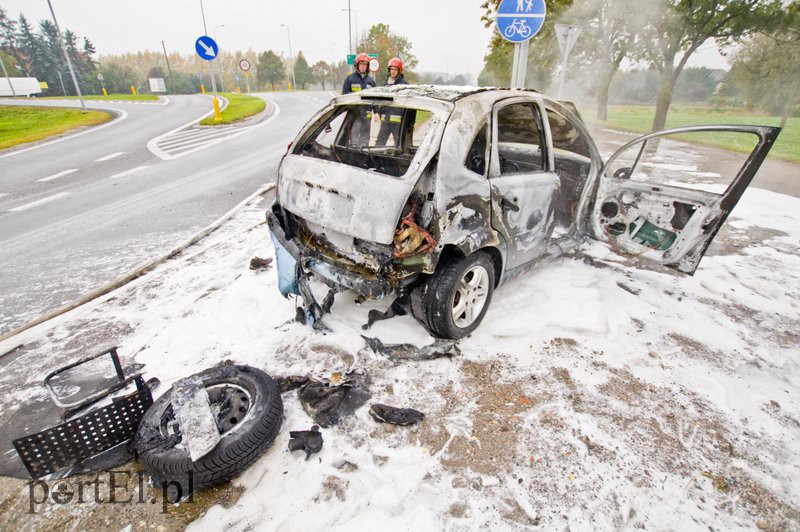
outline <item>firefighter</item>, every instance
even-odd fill
[[[374,80],[368,72],[370,57],[364,52],[357,54],[354,63],[355,71],[346,77],[342,89],[342,94],[346,94],[377,86]],[[363,106],[359,111],[359,116],[354,119],[351,127],[350,144],[360,146],[369,144],[370,128],[370,122],[372,118],[372,112]]]
[[[354,72],[347,76],[342,87],[342,94],[347,94],[353,92],[357,92],[361,90],[376,86],[374,79],[369,75],[368,71],[370,59],[368,55],[362,52],[357,55],[354,62]]]
[[[385,145],[391,133],[396,146],[399,141],[400,126],[402,119],[402,112],[396,111],[388,110],[381,115],[381,124],[376,141],[376,145]],[[383,86],[399,85],[406,84],[403,74],[403,61],[396,57],[389,60],[387,70],[388,76]]]

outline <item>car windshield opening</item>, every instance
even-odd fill
[[[431,133],[432,113],[424,110],[388,105],[360,104],[339,107],[325,119],[321,120],[311,134],[293,153],[340,163],[397,177],[403,176],[407,171],[419,147],[426,136]]]

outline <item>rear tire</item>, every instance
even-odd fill
[[[460,339],[474,331],[482,321],[490,305],[495,283],[495,274],[493,261],[489,255],[479,251],[467,257],[450,257],[441,262],[435,273],[411,293],[411,314],[435,337],[449,339]]]

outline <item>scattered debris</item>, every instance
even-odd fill
[[[353,472],[358,470],[358,465],[354,463],[347,460],[342,459],[338,460],[332,464],[334,468],[347,472]]]
[[[367,324],[362,325],[362,329],[365,330],[369,329],[375,322],[389,319],[395,316],[408,314],[406,308],[408,304],[408,300],[407,296],[403,295],[395,299],[387,310],[383,312],[373,309],[369,311]]]
[[[428,346],[417,347],[412,344],[384,344],[377,338],[372,338],[361,335],[370,348],[376,353],[384,356],[396,362],[411,361],[422,361],[433,360],[438,358],[458,356],[461,354],[456,341],[438,339]]]
[[[207,454],[219,443],[221,436],[214,416],[212,412],[208,393],[201,378],[197,374],[176,381],[173,385],[171,402],[173,411],[182,435],[182,442],[187,446],[191,460],[195,462]]]
[[[263,270],[268,269],[273,261],[272,257],[264,259],[256,256],[251,259],[249,267],[252,270]]]
[[[323,443],[323,439],[318,425],[313,425],[310,430],[294,431],[290,431],[290,440],[288,446],[290,451],[303,450],[306,454],[306,461],[314,453],[318,452],[322,449]]]
[[[341,419],[351,414],[369,400],[371,396],[363,376],[354,374],[345,376],[334,374],[331,379],[320,379],[312,378],[299,389],[298,396],[306,412],[313,417],[315,423],[324,428],[337,424]]]
[[[422,412],[409,408],[399,408],[381,404],[374,404],[370,406],[369,414],[377,421],[403,426],[411,425],[419,422],[423,420],[425,416]]]
[[[302,376],[290,375],[292,376],[273,377],[273,379],[277,385],[281,394],[297,389],[308,383],[310,379],[309,376]]]
[[[620,281],[619,281],[615,284],[621,288],[626,291],[632,294],[637,296],[641,293],[641,289],[631,287],[625,284]]]

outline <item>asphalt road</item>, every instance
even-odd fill
[[[208,96],[170,96],[168,105],[133,103],[86,102],[89,108],[114,108],[118,117],[112,124],[54,142],[45,141],[32,149],[0,152],[0,332],[5,333],[86,293],[151,258],[160,255],[221,216],[263,184],[274,180],[274,171],[288,143],[308,118],[331,98],[328,92],[258,94],[270,103],[267,113],[277,113],[226,131],[208,145],[192,131],[185,131],[173,144],[198,142],[198,150],[177,158],[166,160],[147,147],[149,142],[166,133],[192,123],[211,109]],[[5,100],[2,104],[32,104]],[[57,105],[77,106],[77,102],[64,102]],[[51,106],[54,102],[34,102]]]

